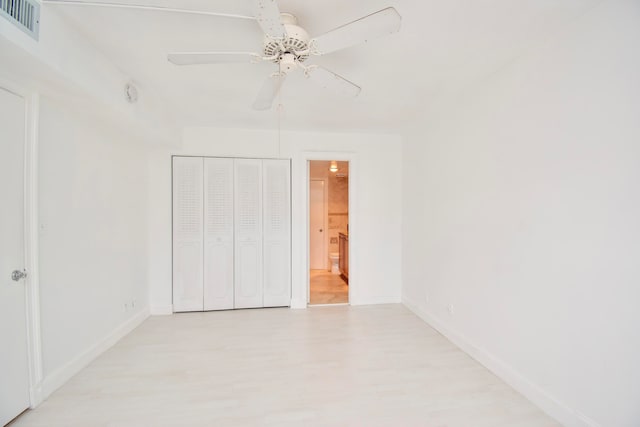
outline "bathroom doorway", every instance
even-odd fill
[[[314,305],[337,304],[349,304],[349,161],[313,160],[309,162],[309,265],[310,270],[309,297],[309,304]]]

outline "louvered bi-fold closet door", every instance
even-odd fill
[[[173,304],[175,312],[203,311],[203,158],[173,157]]]
[[[263,246],[264,268],[264,294],[263,299],[265,307],[289,306],[291,297],[291,236],[290,171],[290,162],[286,160],[263,160]]]
[[[234,309],[234,173],[234,160],[221,158],[204,158],[204,307],[204,311]]]
[[[235,297],[234,308],[250,308],[263,307],[262,247],[262,160],[235,159],[234,163],[235,175],[235,205],[234,223],[235,231]]]

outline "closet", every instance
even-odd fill
[[[174,156],[173,161],[173,304],[175,312],[204,311],[248,308],[290,306],[291,290],[291,231],[290,160],[270,159],[245,159]]]

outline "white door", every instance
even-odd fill
[[[221,158],[204,158],[204,165],[204,216],[205,220],[204,247],[204,311],[234,309],[234,210],[233,206],[234,178],[234,160]]]
[[[234,194],[235,226],[235,284],[234,289],[235,297],[234,308],[250,308],[263,307],[262,228],[262,160],[236,159],[234,163],[235,169],[235,190]]]
[[[173,162],[173,306],[175,312],[203,311],[203,197],[203,158],[189,157],[174,157]]]
[[[309,207],[310,217],[309,227],[310,239],[310,269],[327,269],[328,254],[325,248],[325,232],[325,183],[321,180],[310,180],[310,203]]]
[[[265,307],[289,306],[291,297],[291,215],[290,192],[290,162],[286,160],[263,160],[263,242],[264,272],[263,299]]]
[[[23,98],[0,88],[0,276],[0,425],[4,425],[29,407],[29,385],[26,315],[26,292],[24,279],[12,280],[13,271],[23,272],[24,268],[24,182],[25,103]]]

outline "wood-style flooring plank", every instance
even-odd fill
[[[401,305],[319,307],[302,310],[278,309],[245,310],[152,317],[83,370],[36,409],[26,413],[15,422],[16,427],[44,426],[366,426],[497,427],[549,427],[558,425],[532,404]]]

